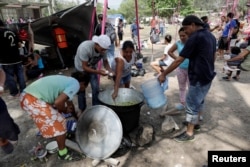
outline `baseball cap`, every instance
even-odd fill
[[[193,15],[189,15],[185,17],[182,23],[183,26],[187,25],[191,25],[193,22],[196,26],[197,25],[203,26],[205,24],[201,21],[202,20],[197,17],[198,16]]]
[[[110,38],[106,35],[101,35],[99,36],[93,36],[92,41],[100,45],[100,47],[102,47],[104,49],[108,49],[111,44]]]

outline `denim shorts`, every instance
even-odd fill
[[[131,78],[131,74],[128,74],[128,75],[121,78],[120,85],[123,85],[129,82],[130,82]]]
[[[186,100],[186,121],[191,123],[193,124],[197,124],[198,122],[198,114],[202,109],[204,104],[205,98],[211,86],[212,82],[211,80],[211,82],[205,85],[201,85],[198,81],[196,84],[197,85],[190,85],[190,86],[187,93]]]
[[[165,61],[161,60],[159,62],[159,66],[168,66],[163,62]]]

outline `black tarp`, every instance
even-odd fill
[[[66,54],[68,58],[75,55],[77,48],[81,42],[86,40],[91,39],[94,31],[94,27],[97,25],[97,21],[95,9],[93,1],[89,1],[84,3],[77,6],[66,9],[46,17],[40,18],[32,22],[31,23],[31,27],[33,31],[34,35],[34,43],[48,46],[56,49],[56,41],[55,37],[53,33],[53,27],[58,26],[66,31],[66,39],[68,44],[68,48],[61,50],[62,55]],[[27,22],[22,24],[12,24],[7,26],[18,33],[23,27],[28,33],[28,26]]]
[[[33,30],[34,34],[34,42],[37,44],[45,45],[50,46],[56,46],[56,42],[53,33],[53,26],[56,25],[59,27],[63,28],[66,32],[66,39],[68,43],[69,49],[75,52],[78,46],[82,41],[87,40],[92,38],[92,33],[93,35],[94,28],[97,23],[95,10],[93,4],[85,3],[78,6],[67,9],[64,10],[47,17],[41,18],[31,23],[31,26]],[[94,16],[94,21],[92,24],[92,19]]]

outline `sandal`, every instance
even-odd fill
[[[75,161],[79,160],[83,158],[85,158],[85,157],[79,154],[72,152],[68,150],[66,154],[62,155],[61,156],[58,151],[58,155],[58,159],[62,160],[71,161]]]
[[[230,81],[230,79],[227,75],[226,77],[222,77],[223,80]]]
[[[68,151],[66,154],[62,155],[61,156],[58,152],[58,159],[62,160],[66,160],[70,161],[74,159],[73,158],[70,152]]]
[[[239,81],[239,77],[235,76],[231,78],[235,79],[233,80]]]

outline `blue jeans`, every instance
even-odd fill
[[[160,33],[162,37],[165,33],[164,31],[165,29],[165,27],[160,27]]]
[[[123,85],[130,82],[131,78],[131,74],[128,74],[128,75],[121,78],[120,85]]]
[[[21,63],[17,63],[19,64],[7,65],[2,65],[3,68],[6,74],[6,80],[5,82],[10,92],[10,95],[14,96],[23,91],[26,87],[26,83],[25,81],[23,67]],[[16,84],[15,75],[17,79],[17,83]],[[19,90],[17,86],[17,85],[18,82],[19,88]]]
[[[211,86],[212,82],[211,80],[211,82],[205,85],[200,85],[200,84],[198,81],[195,86],[191,85],[190,86],[188,90],[188,92],[186,98],[186,121],[191,123],[192,124],[197,124],[199,119],[198,117],[198,113],[202,110],[204,104],[205,98]]]
[[[115,45],[116,44],[112,43],[107,51],[107,58],[110,66],[111,68],[111,64],[112,64],[114,60],[115,49]]]
[[[92,105],[98,105],[99,103],[98,96],[99,92],[98,75],[96,74],[90,74],[90,82],[92,90]],[[86,101],[86,95],[85,91],[79,91],[78,96],[78,106],[81,111],[84,111],[85,110],[87,106]]]

